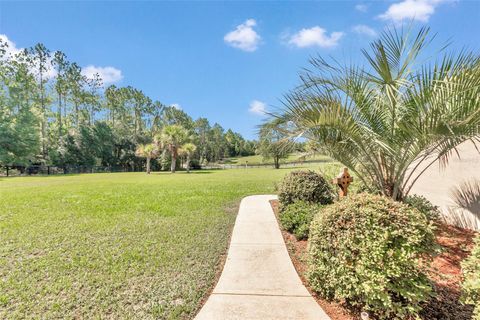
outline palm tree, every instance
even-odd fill
[[[195,152],[197,148],[193,143],[184,143],[186,144],[182,145],[179,151],[180,153],[181,154],[186,156],[186,165],[187,173],[191,172],[190,171],[190,161],[191,157]]]
[[[446,165],[460,143],[470,140],[476,145],[480,140],[480,55],[463,51],[458,54],[441,53],[435,61],[425,60],[424,48],[434,39],[428,36],[429,29],[423,28],[412,38],[412,32],[394,29],[384,31],[379,39],[371,44],[370,50],[363,50],[367,66],[343,65],[337,62],[329,63],[320,57],[311,60],[312,70],[306,70],[301,77],[301,85],[285,98],[283,111],[275,116],[287,124],[290,137],[302,136],[317,143],[330,156],[349,168],[365,183],[375,187],[383,194],[397,200],[403,199],[409,192],[412,186],[427,168],[439,161],[441,165]]]
[[[176,164],[176,160],[178,155],[179,147],[183,144],[188,140],[189,136],[187,129],[179,125],[169,125],[164,127],[160,135],[156,137],[156,141],[163,149],[167,149],[171,155],[171,172],[175,174]]]
[[[137,147],[136,152],[135,151],[136,156],[146,158],[146,173],[149,175],[151,171],[150,166],[151,159],[152,159],[158,156],[158,150],[155,144],[141,144]]]

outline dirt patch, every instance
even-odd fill
[[[473,306],[469,305],[463,305],[459,300],[461,294],[460,283],[462,279],[461,268],[461,261],[468,257],[473,247],[473,242],[476,232],[438,222],[437,226],[436,237],[437,243],[441,248],[441,253],[433,259],[432,267],[429,273],[429,277],[432,281],[434,286],[435,296],[424,305],[424,309],[421,313],[421,318],[431,320],[470,320],[472,316]],[[309,287],[304,274],[307,270],[307,240],[298,241],[292,234],[282,230],[283,236],[293,263],[302,281],[317,302],[333,320],[355,320],[360,319],[357,312],[348,309],[342,304],[325,300],[315,294]],[[279,204],[277,200],[272,200],[270,202],[278,220],[278,208]]]

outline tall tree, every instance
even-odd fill
[[[38,113],[34,109],[36,99],[38,95],[38,89],[34,75],[30,71],[30,65],[27,56],[29,52],[20,52],[14,59],[10,60],[5,56],[7,44],[0,41],[0,165],[26,165],[34,160],[41,146]]]
[[[171,106],[167,107],[158,101],[154,102],[140,90],[132,87],[117,87],[113,85],[102,91],[102,80],[98,74],[88,79],[78,64],[68,61],[65,54],[59,51],[55,52],[50,57],[50,51],[41,44],[15,54],[7,54],[7,43],[0,38],[0,164],[28,165],[41,163],[66,167],[73,166],[120,166],[126,169],[136,170],[143,166],[144,160],[134,154],[138,145],[147,145],[168,126],[175,126],[184,128],[188,131],[186,139],[180,138],[164,150],[167,155],[173,153],[173,166],[175,165],[179,148],[187,142],[198,145],[200,150],[189,152],[189,159],[199,159],[203,162],[214,161],[223,157],[243,154],[253,143],[246,141],[238,134],[230,130],[226,131],[218,124],[211,128],[207,119],[200,119],[195,123],[189,115],[181,109]],[[174,140],[183,135],[173,135]],[[163,159],[169,162],[169,155]]]
[[[200,152],[200,163],[203,164],[207,157],[208,152],[209,148],[209,132],[211,129],[208,119],[204,118],[200,118],[195,121],[194,126],[194,130],[198,138],[198,145],[200,149],[199,154]]]
[[[39,43],[29,50],[29,54],[32,56],[31,62],[34,69],[36,73],[38,79],[39,95],[39,103],[41,118],[41,148],[42,158],[46,159],[48,155],[48,144],[49,144],[47,132],[47,116],[48,118],[47,109],[47,96],[45,87],[48,80],[47,75],[48,70],[49,72],[49,64],[50,52],[43,44]]]
[[[116,116],[118,112],[117,110],[120,106],[121,102],[120,101],[119,93],[116,86],[114,85],[110,85],[112,86],[107,87],[104,94],[105,96],[106,109],[108,110],[109,114],[109,119],[112,127],[115,128],[115,124]]]
[[[58,139],[60,139],[62,135],[63,126],[62,117],[62,104],[65,104],[66,95],[68,90],[67,83],[66,72],[70,63],[67,60],[66,55],[60,51],[56,51],[52,60],[52,65],[56,72],[56,81],[54,86],[57,96],[57,109],[58,135]]]
[[[89,89],[89,91],[85,93],[85,102],[87,103],[89,110],[87,110],[89,122],[90,126],[94,123],[95,119],[95,113],[100,110],[101,105],[100,104],[100,96],[98,91],[102,88],[102,80],[99,74],[95,73],[91,79],[86,79],[86,83]]]
[[[81,108],[85,100],[85,94],[84,87],[86,82],[86,78],[82,75],[80,67],[76,63],[72,63],[67,70],[67,84],[70,95],[71,100],[73,104],[74,110],[74,122],[77,129],[80,127],[81,121],[85,120],[81,118],[80,114],[81,112]]]
[[[210,138],[211,142],[214,147],[212,150],[212,155],[211,160],[215,162],[220,160],[224,158],[226,154],[226,141],[223,127],[222,127],[217,123],[215,123],[210,131]]]

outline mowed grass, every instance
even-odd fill
[[[275,184],[289,169],[238,169],[234,170],[202,171],[186,174],[153,173],[149,175],[141,173],[92,174],[63,176],[0,178],[0,319],[21,318],[91,318],[181,319],[193,317],[201,301],[213,284],[221,257],[225,253],[240,199],[247,195],[273,193]]]
[[[251,165],[262,164],[274,164],[272,159],[265,159],[260,155],[251,155],[253,156],[236,157],[228,158],[224,159],[223,163],[232,164],[243,165],[247,163]],[[286,163],[301,162],[300,158],[302,157],[302,153],[292,153],[286,158],[280,160],[280,163]],[[314,155],[306,158],[306,160],[311,161],[323,161],[328,162],[333,161],[328,156],[317,154],[319,155]]]

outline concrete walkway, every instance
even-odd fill
[[[210,319],[300,319],[304,320],[317,319],[325,320],[330,319],[311,296],[300,280],[291,261],[273,211],[268,201],[276,198],[276,196],[264,195],[246,197],[242,200],[234,228],[227,258],[223,271],[219,280],[211,295],[195,319],[199,320]]]

